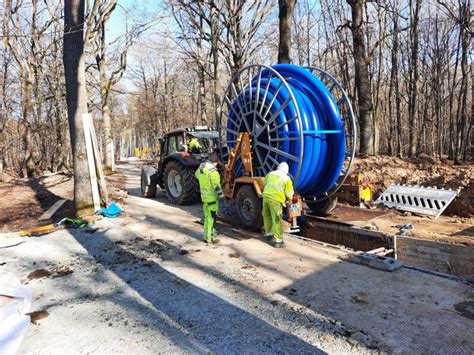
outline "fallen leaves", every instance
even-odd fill
[[[29,273],[27,276],[27,280],[39,279],[48,277],[53,278],[62,277],[70,274],[73,273],[73,270],[67,266],[58,266],[48,269],[38,269]]]
[[[32,323],[36,325],[38,320],[44,319],[45,318],[49,316],[49,313],[46,311],[33,311],[35,312],[26,313],[26,315],[29,315],[31,319],[31,323]]]

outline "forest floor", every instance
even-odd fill
[[[57,201],[61,199],[67,200],[49,220],[42,221],[41,225],[58,222],[62,217],[73,217],[73,207],[72,203],[74,186],[73,175],[66,173],[54,173],[35,178],[16,178],[8,174],[5,182],[0,182],[0,232],[18,231],[39,226],[38,218],[52,206]],[[126,196],[125,189],[125,178],[121,173],[116,173],[106,177],[108,187],[112,200],[120,202]]]
[[[202,226],[198,223],[202,213],[200,205],[174,206],[168,203],[162,192],[152,199],[140,198],[139,167],[136,163],[119,166],[129,196],[120,203],[127,214],[122,218],[104,219],[85,229],[64,230],[36,238],[20,238],[17,233],[0,233],[0,271],[12,272],[34,291],[33,311],[46,311],[48,316],[33,323],[18,353],[184,353],[366,353],[370,352],[409,353],[472,353],[474,349],[472,334],[474,293],[472,285],[404,268],[389,273],[341,261],[338,257],[346,251],[321,246],[307,241],[286,238],[286,249],[275,249],[259,238],[218,234],[219,244],[208,246],[201,241]]]

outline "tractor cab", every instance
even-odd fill
[[[207,157],[212,161],[217,161],[217,146],[218,132],[205,126],[196,126],[196,127],[176,129],[166,133],[160,141],[160,147],[159,160],[157,166],[147,165],[142,168],[141,181],[142,195],[146,197],[155,197],[158,186],[165,190],[168,199],[174,204],[189,204],[199,200],[199,187],[194,176],[195,171],[198,167],[202,158]]]

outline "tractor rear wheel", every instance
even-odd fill
[[[235,200],[237,213],[242,223],[245,227],[257,230],[261,229],[263,225],[262,208],[262,201],[257,195],[254,190],[253,186],[247,185],[242,185],[237,192]]]
[[[171,161],[164,167],[164,184],[167,197],[170,202],[177,205],[187,205],[199,200],[199,184],[194,174],[195,170],[184,166],[176,161]]]

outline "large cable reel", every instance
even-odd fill
[[[350,170],[355,153],[356,141],[356,126],[354,114],[348,97],[339,82],[330,74],[319,68],[307,68],[286,64],[280,64],[272,67],[261,65],[249,65],[238,72],[233,78],[224,94],[218,126],[219,134],[219,146],[222,160],[225,161],[231,148],[235,147],[239,132],[250,132],[252,142],[253,164],[255,175],[262,176],[275,169],[280,162],[286,161],[290,167],[290,173],[296,189],[308,203],[319,203],[332,197],[344,182]],[[236,177],[242,174],[241,166],[236,166]]]

